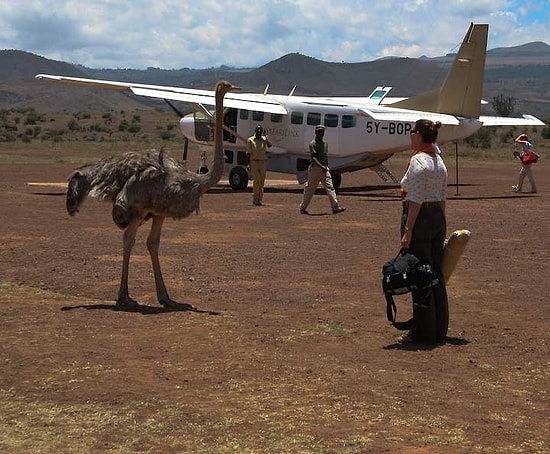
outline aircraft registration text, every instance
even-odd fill
[[[391,122],[371,121],[366,121],[366,132],[369,134],[377,134],[386,133],[390,135],[400,135],[409,134],[412,129],[412,123]]]

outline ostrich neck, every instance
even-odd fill
[[[205,192],[211,187],[219,182],[223,173],[224,162],[223,145],[223,99],[226,93],[221,90],[216,90],[215,101],[216,106],[215,111],[215,124],[214,157],[212,170],[209,172],[207,180],[203,185],[203,192]]]

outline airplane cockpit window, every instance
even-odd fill
[[[370,96],[369,98],[375,100],[379,100],[384,98],[387,92],[386,90],[375,90]]]
[[[356,116],[354,115],[343,115],[342,118],[342,128],[351,128],[356,126]]]
[[[241,120],[248,120],[249,116],[249,111],[247,110],[240,110],[240,114],[239,115]]]
[[[283,115],[281,114],[271,114],[271,122],[276,123],[281,123],[283,118]]]
[[[321,115],[320,113],[316,113],[310,112],[312,113],[308,113],[307,118],[307,125],[314,126],[321,124]]]
[[[324,120],[324,126],[329,127],[338,127],[338,115],[334,114],[326,114]]]
[[[303,116],[304,116],[303,112],[292,112],[291,115],[291,124],[303,124]]]
[[[255,121],[260,122],[264,120],[264,112],[257,111],[253,111],[252,116],[253,121]]]

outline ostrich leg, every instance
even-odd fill
[[[176,302],[170,299],[162,275],[159,258],[159,254],[160,240],[162,227],[165,217],[156,214],[152,219],[152,226],[147,241],[147,247],[151,258],[156,286],[157,298],[160,304],[165,307],[184,310],[188,310],[194,308],[190,305]]]
[[[128,280],[129,262],[132,249],[135,243],[135,239],[137,231],[140,225],[140,220],[134,220],[129,223],[123,234],[123,265],[121,278],[121,282],[116,303],[119,306],[138,306],[137,302],[129,297],[128,284]]]
[[[147,246],[151,259],[154,275],[156,288],[157,298],[160,304],[168,307],[174,304],[170,299],[165,285],[163,280],[158,253],[160,245],[160,239],[162,227],[165,217],[163,216],[155,215],[152,219],[152,225],[147,241]]]

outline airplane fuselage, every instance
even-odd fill
[[[350,98],[340,104],[337,99],[316,103],[313,98],[304,99],[270,95],[272,99],[284,104],[289,114],[285,115],[231,108],[225,109],[224,122],[226,129],[224,140],[224,147],[226,151],[226,168],[228,175],[235,166],[246,167],[246,139],[252,135],[255,127],[261,124],[272,144],[268,154],[268,170],[278,172],[296,174],[299,181],[303,181],[305,171],[309,164],[309,144],[314,137],[315,126],[320,124],[325,126],[325,139],[329,148],[329,164],[332,173],[338,174],[377,166],[398,152],[410,149],[410,135],[414,122],[406,121],[390,121],[376,120],[358,112],[358,108],[349,102]],[[213,119],[201,115],[191,114],[180,119],[180,127],[183,135],[192,141],[200,143],[209,143],[213,141]],[[439,133],[440,143],[456,140],[469,136],[482,126],[481,121],[464,119],[457,125],[444,125]],[[379,105],[381,100],[370,100],[371,105]],[[361,98],[361,105],[365,107],[365,100],[369,102],[369,98]]]

